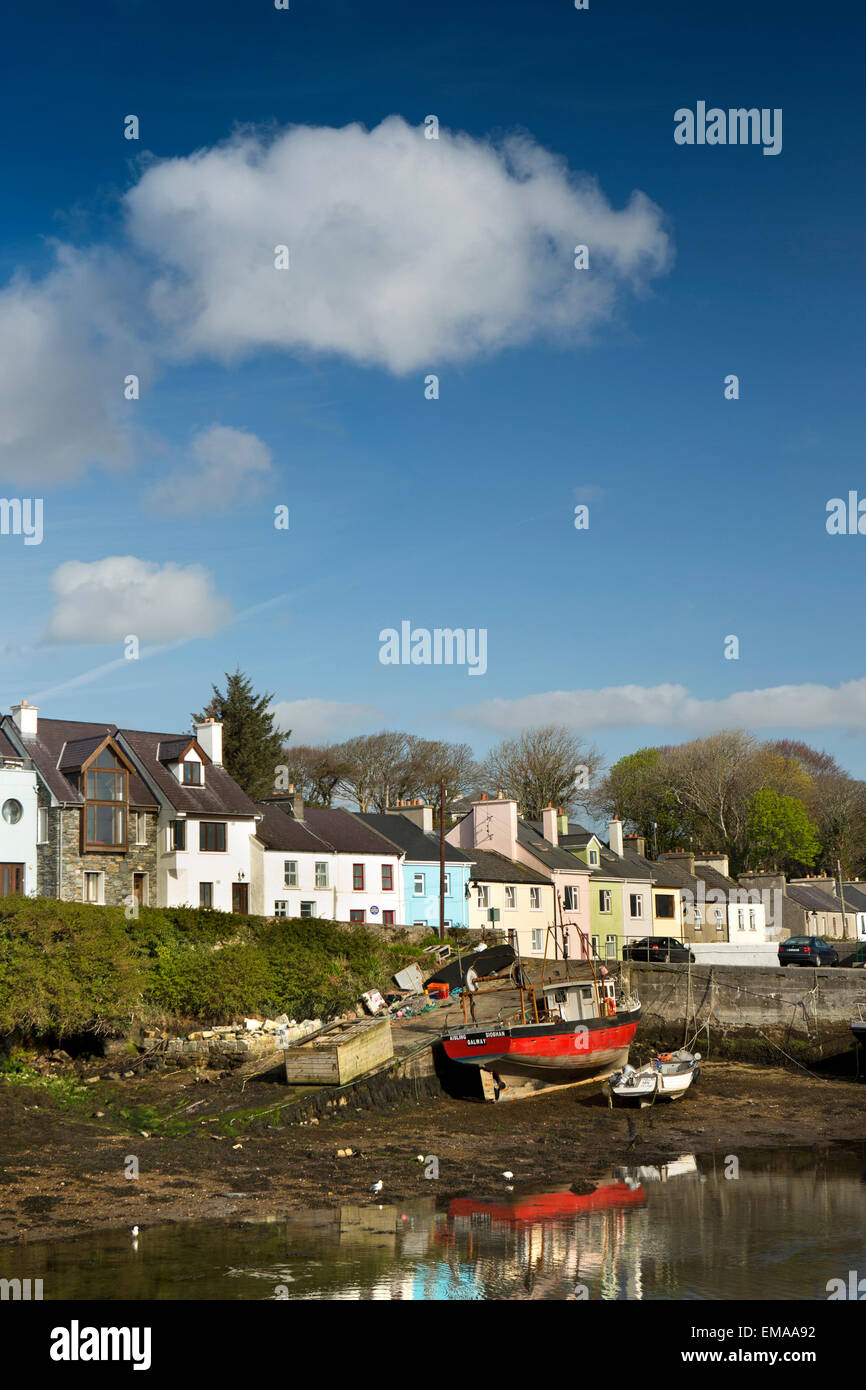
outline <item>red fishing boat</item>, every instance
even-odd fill
[[[441,1039],[445,1054],[451,1061],[476,1067],[493,1076],[493,1099],[509,1098],[504,1092],[607,1078],[627,1061],[629,1048],[639,1023],[640,1005],[635,997],[617,998],[615,982],[609,977],[599,978],[593,973],[592,979],[555,979],[536,988],[520,983],[520,1013],[508,1020],[466,1024],[461,1028],[448,1030]]]

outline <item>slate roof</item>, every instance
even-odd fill
[[[169,770],[167,763],[173,760],[177,746],[186,747],[194,736],[123,729],[118,732],[129,745],[153,781],[173,808],[193,817],[225,816],[232,817],[257,817],[260,813],[259,809],[224,769],[205,759],[205,784],[201,786],[182,785]]]
[[[364,823],[361,818],[342,808],[327,808],[305,807],[303,824],[317,836],[328,843],[338,852],[399,855],[400,851],[392,841],[386,839],[374,829]]]
[[[262,818],[256,828],[256,837],[264,843],[267,849],[283,851],[330,853],[333,847],[318,836],[303,822],[297,821],[278,807],[263,801],[258,803]]]
[[[862,883],[843,883],[843,889],[845,900],[846,910],[866,911],[866,886]]]
[[[564,870],[574,872],[590,872],[585,864],[567,850],[551,844],[528,822],[518,819],[518,842],[541,863],[553,870]]]
[[[550,880],[538,872],[521,863],[509,859],[497,851],[487,851],[472,849],[473,868],[470,877],[470,882],[500,882],[506,884],[514,884],[525,883],[551,886]]]
[[[786,888],[786,894],[797,903],[811,911],[841,913],[841,903],[825,890],[821,888],[789,883]]]
[[[37,737],[26,737],[16,730],[16,735],[45,783],[57,800],[63,804],[82,805],[84,799],[78,790],[75,780],[65,775],[77,770],[89,754],[83,751],[86,747],[92,752],[108,735],[117,736],[117,725],[75,721],[39,719]],[[131,774],[129,787],[130,805],[135,808],[157,809],[157,804],[151,791],[137,774]]]
[[[0,729],[0,757],[18,759],[29,755],[20,753],[4,733]]]
[[[438,832],[428,835],[414,821],[403,815],[379,813],[353,813],[356,819],[362,821],[391,841],[396,848],[404,852],[407,862],[440,862],[440,841]],[[471,857],[445,840],[445,862],[467,863]]]

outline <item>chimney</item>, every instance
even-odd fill
[[[623,833],[622,824],[618,817],[613,817],[609,823],[609,844],[610,850],[620,858],[623,856]]]
[[[217,766],[222,766],[222,739],[223,725],[212,718],[208,718],[207,720],[194,726],[195,735],[198,742],[212,763]]]
[[[623,837],[625,846],[636,852],[640,857],[645,857],[646,851],[646,842],[645,837],[634,834]]]
[[[299,792],[294,792],[291,798],[291,804],[292,808],[291,813],[294,819],[300,822],[304,822],[304,804],[303,795]]]
[[[38,730],[38,707],[30,706],[25,698],[19,705],[13,706],[11,711],[13,719],[23,737],[28,738],[37,736]]]
[[[681,865],[686,868],[690,876],[694,876],[695,862],[695,854],[682,850],[675,850],[662,853],[659,856],[659,861],[670,861]]]
[[[419,798],[412,802],[398,802],[396,806],[387,808],[386,814],[401,814],[421,828],[425,834],[432,834],[433,828],[433,805],[425,805],[423,799]]]
[[[542,816],[544,838],[554,846],[558,846],[558,836],[557,813],[549,802],[547,807],[543,809]]]

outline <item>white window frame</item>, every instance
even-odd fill
[[[274,905],[274,916],[278,918],[284,918],[288,916],[288,900],[275,900]]]
[[[588,861],[591,866],[598,866],[599,862],[598,850],[591,848],[588,852]]]
[[[489,886],[485,884],[479,884],[477,887],[478,900],[477,905],[479,909],[489,909]]]
[[[630,916],[636,920],[643,920],[643,893],[630,893],[629,898]],[[635,903],[637,906],[637,911],[635,911]]]
[[[543,950],[544,944],[543,935],[544,937],[543,928],[531,928],[531,950],[536,951]]]
[[[541,911],[541,895],[540,886],[530,885],[530,911]]]
[[[577,912],[580,910],[580,901],[579,888],[575,886],[566,886],[564,892],[564,908],[566,911]]]
[[[413,896],[424,896],[426,891],[425,886],[425,876],[423,871],[415,871],[413,877]],[[420,879],[420,888],[419,886]]]
[[[300,902],[299,914],[302,918],[306,917],[308,918],[316,916],[316,902],[314,901],[305,900]],[[308,913],[304,911],[305,907],[311,909]]]
[[[505,885],[505,910],[516,910],[517,906],[516,899],[516,887],[512,885]]]
[[[606,915],[612,913],[612,902],[611,891],[606,889],[599,889],[599,913]]]
[[[94,905],[104,905],[104,873],[101,871],[89,870],[84,870],[82,878],[82,902]],[[96,879],[96,897],[91,897],[87,896],[88,881]]]
[[[294,888],[298,887],[298,861],[284,860],[283,877],[283,886],[287,888]]]
[[[326,890],[330,887],[329,880],[329,867],[327,861],[314,861],[314,870],[315,888],[318,890]],[[320,870],[324,872],[320,876]]]
[[[37,844],[43,844],[48,843],[48,807],[37,807]]]

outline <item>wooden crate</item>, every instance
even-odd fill
[[[393,1057],[390,1019],[368,1018],[347,1022],[319,1037],[290,1047],[285,1052],[286,1081],[291,1084],[319,1084],[328,1085],[345,1084]]]

